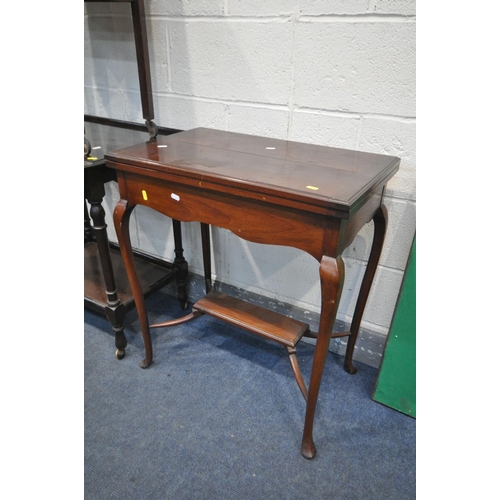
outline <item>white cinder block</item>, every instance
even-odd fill
[[[224,231],[227,247],[223,250],[218,245],[214,245],[215,253],[224,255],[224,267],[215,269],[216,279],[230,285],[240,288],[317,313],[320,311],[321,295],[319,276],[319,263],[309,255],[296,249],[285,247],[260,245],[240,239],[228,231]],[[379,267],[370,297],[381,296],[368,302],[364,320],[380,326],[384,329],[389,328],[402,277],[402,271],[380,268]],[[346,276],[340,305],[338,320],[351,321],[359,291],[366,267],[362,262],[344,257]],[[383,281],[377,285],[375,290],[376,281]]]
[[[295,99],[298,106],[356,113],[372,113],[415,117],[415,24],[408,22],[334,22],[330,23],[306,22],[298,24],[295,78]]]
[[[110,12],[110,3],[106,2],[102,3],[84,2],[84,14],[87,15],[91,16],[101,14],[109,14]]]
[[[150,14],[168,16],[212,16],[222,15],[224,12],[224,0],[149,0],[146,3],[146,12]]]
[[[119,201],[120,197],[118,183],[116,182],[109,182],[105,184],[105,189],[106,197],[112,201],[113,205],[113,210],[114,208],[114,204],[115,204]]]
[[[138,222],[133,227],[131,217],[131,235],[132,233],[132,227],[137,231],[136,244],[136,248],[144,252],[153,256],[158,257],[168,262],[173,262],[175,258],[175,249],[172,220],[160,213],[147,207],[139,205],[135,208],[133,214]],[[199,222],[181,222],[181,230],[184,253],[184,257],[188,263],[190,272],[203,276],[203,256],[201,243],[200,226]]]
[[[157,256],[171,262],[175,259],[172,226],[172,220],[169,218],[147,207],[139,205],[134,210],[138,225],[138,248],[151,255]]]
[[[106,195],[103,200],[102,205],[105,212],[105,219],[107,235],[110,242],[117,243],[118,240],[114,226],[113,217],[113,212],[119,197],[115,199],[114,196]],[[130,219],[130,231],[131,243],[133,248],[140,248],[138,237],[137,238],[138,230],[135,209]]]
[[[131,16],[131,5],[127,2],[94,2],[90,1],[84,3],[84,14],[89,16],[102,15],[114,15]]]
[[[181,130],[187,130],[198,127],[205,127],[225,130],[226,126],[226,105],[222,103],[218,102],[195,99],[172,95],[160,95],[154,97],[155,114],[156,118],[155,122],[165,127],[173,128]]]
[[[376,153],[392,155],[401,158],[400,168],[397,174],[389,183],[386,194],[389,196],[393,196],[415,201],[416,195],[416,123],[412,122],[396,120],[372,118],[367,118],[363,120],[359,146],[359,150]]]
[[[293,28],[292,23],[197,22],[171,22],[169,26],[172,72],[172,91],[180,94],[228,100],[250,101],[263,103],[288,104],[290,88]]]
[[[113,89],[120,89],[139,90],[139,84],[135,46],[131,16],[118,16],[114,17],[89,17],[85,20],[84,35],[84,65],[85,85]]]
[[[212,265],[212,275],[214,280],[225,281],[227,278],[226,251],[227,247],[227,239],[226,234],[228,230],[223,229],[213,226],[210,227],[211,239]],[[203,271],[199,273],[203,275]]]
[[[109,241],[117,243],[118,240],[114,226],[113,219],[113,212],[115,207],[118,200],[111,196],[107,196],[103,199],[102,206],[105,212],[105,222],[107,226],[107,235]],[[131,225],[132,228],[132,222]]]
[[[345,270],[345,279],[337,315],[337,319],[343,321],[350,323],[355,307],[365,269],[365,265],[359,261],[344,258]]]
[[[401,200],[389,197],[386,197],[384,201],[388,211],[389,222],[384,242],[384,246],[380,260],[381,265],[395,269],[404,270],[406,266],[408,257],[416,230],[416,207],[415,203]]]
[[[124,15],[131,17],[132,15],[132,11],[131,6],[129,1],[122,2],[121,0],[115,1],[110,2],[110,10],[112,15],[115,16],[119,14]],[[148,5],[150,0],[144,0],[145,9],[146,17],[149,12]]]
[[[369,296],[363,317],[362,324],[371,323],[382,327],[388,331],[392,318],[402,280],[403,273],[400,271],[379,267],[376,273]],[[338,315],[338,319],[349,323],[351,322],[366,266],[360,265],[359,261],[352,261],[349,259],[345,259],[345,279],[342,297],[339,306]]]
[[[124,111],[125,110],[124,101],[124,93],[120,90],[111,90],[103,88],[94,88],[86,87],[84,90],[84,113],[91,115],[109,118],[122,119],[122,120],[126,119]]]
[[[415,122],[405,121],[395,119],[373,118],[364,118],[359,145],[360,150],[375,153],[391,155],[401,158],[401,162],[410,167],[415,167],[416,163],[416,126]]]
[[[218,279],[228,284],[254,292],[280,301],[284,301],[291,304],[316,303],[319,287],[319,264],[313,257],[297,249],[282,246],[258,244],[241,239],[229,231],[224,231],[225,242],[225,266],[219,270]]]
[[[355,149],[358,132],[362,120],[358,117],[354,117],[336,116],[319,112],[294,111],[293,114],[290,136],[290,140],[332,147],[351,149]]]
[[[270,2],[267,0],[258,0],[251,2],[247,0],[229,0],[229,15],[248,16],[263,16],[286,15],[293,14],[296,10],[302,15],[353,14],[365,13],[368,10],[369,0],[317,0],[313,2],[301,0],[279,0]]]
[[[367,12],[369,7],[370,1],[368,0],[317,0],[312,2],[305,0],[299,2],[301,15],[332,15],[355,14],[362,14]]]
[[[377,271],[367,303],[362,323],[372,323],[383,327],[389,330],[396,305],[404,273],[399,271],[386,268],[379,267]]]
[[[386,191],[386,195],[414,201],[416,200],[416,169],[408,166],[403,163],[398,172],[387,184]]]
[[[228,12],[230,16],[251,16],[255,17],[264,16],[270,16],[289,15],[293,13],[298,2],[295,0],[278,0],[271,2],[264,0],[258,0],[250,2],[243,0],[228,0]]]
[[[373,231],[374,229],[373,222],[370,222],[364,226],[355,237],[354,240],[348,248],[344,250],[342,256],[344,259],[347,258],[366,262],[368,260],[370,252],[373,239]]]
[[[378,14],[389,14],[412,15],[416,15],[416,0],[377,0],[374,8],[374,12]]]
[[[287,139],[288,119],[289,114],[288,109],[277,109],[235,104],[228,104],[228,130],[234,132],[242,133],[280,139]]]
[[[414,203],[388,197],[384,197],[384,202],[388,211],[389,224],[386,233],[382,254],[380,258],[379,265],[399,270],[404,270],[406,265],[413,238],[416,228],[416,207]],[[345,258],[357,259],[361,261],[368,261],[373,239],[373,223],[371,222],[365,225],[355,238],[352,244],[344,251],[343,256]]]
[[[170,80],[168,58],[169,49],[168,45],[167,22],[161,19],[153,18],[146,21],[147,28],[148,46],[150,63],[151,83],[153,92],[168,92],[170,89]]]
[[[123,101],[125,120],[128,121],[138,123],[144,123],[143,111],[140,93],[136,91],[131,92],[127,91],[123,93]],[[153,120],[154,122],[158,124],[157,120]]]
[[[201,227],[199,222],[182,222],[181,225],[184,252],[184,256],[188,263],[190,271],[201,276],[204,276],[203,257],[201,238]]]

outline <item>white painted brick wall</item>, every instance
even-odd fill
[[[360,113],[388,114],[402,116],[415,116],[415,57],[411,55],[415,53],[415,24],[407,22],[343,22],[317,21],[313,19],[308,22],[299,22],[297,28],[297,46],[295,58],[295,103],[301,107]]]
[[[398,156],[402,159],[399,173],[389,183],[386,199],[390,219],[386,243],[363,322],[364,328],[384,335],[388,333],[416,224],[415,79],[415,0],[279,0],[272,2],[261,0],[145,0],[156,124],[182,130],[201,126]],[[85,3],[85,113],[143,123],[129,5]],[[267,248],[238,239],[229,231],[213,228],[215,278],[226,283],[313,311],[319,311],[319,280],[316,260],[298,250],[276,246]],[[174,255],[170,220],[145,207],[137,207],[132,222],[133,246],[171,261]],[[346,280],[339,312],[340,320],[350,321],[371,245],[373,226],[368,224],[345,253]],[[203,274],[198,224],[183,224],[185,254],[192,271]],[[116,241],[111,214],[118,197],[116,186],[108,186],[105,203],[110,239]]]
[[[171,57],[172,91],[178,94],[225,100],[275,104],[287,104],[292,72],[292,54],[290,50],[293,38],[293,27],[290,22],[280,21],[272,22],[226,21],[222,20],[200,21],[176,21],[169,24],[168,35],[170,39]]]

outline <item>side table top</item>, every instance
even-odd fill
[[[197,128],[164,137],[160,136],[153,140],[111,152],[105,155],[106,160],[113,162],[113,167],[120,169],[119,163],[212,183],[218,185],[233,186],[266,195],[277,195],[339,210],[349,217],[349,212],[368,194],[395,174],[399,167],[400,159],[396,157],[309,144],[204,128]]]

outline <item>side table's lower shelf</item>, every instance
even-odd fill
[[[126,338],[123,331],[126,311],[132,308],[135,304],[133,296],[119,248],[113,244],[109,244],[109,259],[106,264],[102,264],[97,242],[91,241],[84,244],[84,306],[89,309],[105,315],[110,323],[115,334],[116,358],[121,359],[125,356]],[[138,252],[135,255],[136,266],[144,297],[157,290],[176,278],[177,273],[172,265]],[[113,290],[107,288],[104,274],[108,277],[108,287],[115,286]]]
[[[96,241],[84,244],[84,298],[85,306],[97,312],[104,312],[107,304],[107,295]],[[175,279],[175,272],[172,266],[167,263],[139,253],[135,253],[135,263],[145,297]],[[110,253],[113,271],[119,300],[127,311],[134,306],[133,296],[119,249],[116,245],[110,244]]]
[[[309,330],[309,325],[305,323],[287,317],[275,312],[214,290],[213,290],[193,305],[193,313],[207,314],[281,344],[286,348],[295,378],[304,397],[307,401],[307,391],[297,360],[295,347],[300,340]]]
[[[267,338],[288,347],[294,347],[309,328],[307,324],[287,317],[275,312],[214,290],[213,290],[193,305],[193,311],[198,311],[221,319],[229,323]]]

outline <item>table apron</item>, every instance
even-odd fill
[[[231,194],[223,193],[200,187],[119,171],[118,178],[120,197],[132,206],[143,205],[153,209],[173,219],[186,222],[196,221],[227,229],[243,239],[257,243],[289,246],[306,251],[320,262],[323,255],[336,257],[342,224],[342,219],[246,198]]]

